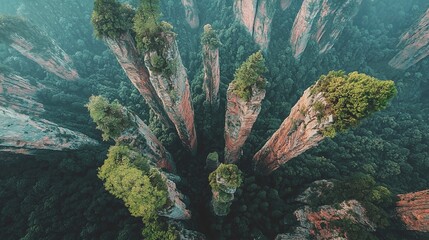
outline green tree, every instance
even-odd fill
[[[219,47],[221,45],[218,37],[215,30],[214,31],[212,27],[210,24],[206,24],[204,27],[204,31],[201,37],[201,44],[210,46],[211,49],[215,49]]]

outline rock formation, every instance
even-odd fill
[[[280,0],[280,7],[283,11],[289,8],[292,2],[292,0]]]
[[[420,21],[401,36],[400,42],[397,46],[401,48],[401,50],[389,63],[389,65],[397,69],[404,70],[414,65],[429,55],[429,8],[421,18]]]
[[[233,92],[234,84],[232,83],[228,86],[227,97],[227,107],[225,119],[225,162],[230,163],[238,161],[242,154],[242,148],[244,144],[251,132],[251,130],[261,110],[262,100],[264,99],[266,91],[255,86],[252,87],[252,91],[251,98],[248,100],[242,98]]]
[[[400,218],[406,226],[408,230],[411,230],[423,232],[429,232],[429,190],[425,190],[418,192],[398,195],[399,200],[396,204],[397,206],[396,210]]]
[[[159,215],[173,219],[182,220],[190,219],[191,217],[191,213],[186,207],[185,203],[183,202],[184,196],[177,188],[175,183],[167,178],[165,174],[161,174],[166,182],[168,194],[168,198],[171,204],[165,209],[159,212]]]
[[[298,60],[305,50],[307,45],[310,40],[313,40],[319,44],[319,54],[324,53],[332,48],[345,27],[357,13],[362,0],[348,0],[344,1],[324,0],[304,0],[300,10],[294,22],[291,35],[290,41],[295,58]]]
[[[38,116],[44,112],[44,106],[36,100],[36,93],[38,89],[46,88],[42,85],[37,83],[31,84],[30,81],[19,76],[11,73],[0,73],[0,106],[7,108],[19,113],[24,114],[28,114],[32,116]]]
[[[291,110],[290,114],[284,121],[280,127],[262,148],[255,154],[254,159],[256,162],[256,167],[263,173],[267,174],[275,170],[283,164],[307,150],[315,146],[326,137],[320,131],[330,126],[333,122],[333,115],[321,117],[320,109],[316,109],[318,105],[323,104],[322,109],[326,103],[325,99],[321,93],[315,95],[311,93],[311,87],[304,92],[302,96]]]
[[[66,54],[61,47],[56,44],[54,40],[47,36],[43,32],[22,19],[14,17],[0,17],[0,41],[5,43],[19,52],[24,56],[38,64],[47,71],[52,73],[63,79],[72,80],[79,78],[78,72],[74,69],[72,61],[69,55]]]
[[[190,27],[194,29],[199,27],[199,13],[195,0],[181,0],[183,7],[185,8],[186,20],[190,26]]]
[[[177,221],[172,220],[168,221],[169,225],[174,226],[176,230],[178,233],[178,240],[206,240],[206,239],[205,235],[199,232],[186,229],[183,223],[178,221]]]
[[[274,16],[275,12],[278,7],[278,0],[235,0],[234,3],[234,12],[237,20],[241,22],[249,33],[250,33],[254,40],[260,47],[263,51],[267,50],[269,44],[272,20]]]
[[[140,54],[136,47],[136,44],[134,39],[130,33],[125,33],[115,39],[107,37],[103,38],[106,43],[116,57],[119,63],[128,77],[143,97],[145,101],[158,117],[166,126],[171,127],[173,126],[169,118],[163,108],[163,105],[150,81],[149,71],[144,64],[143,58]]]
[[[203,56],[204,74],[204,78],[203,87],[206,93],[206,101],[216,110],[219,105],[219,92],[220,76],[219,53],[219,41],[216,36],[210,25],[206,25],[204,28],[204,33],[202,38],[203,48]]]
[[[54,123],[43,119],[35,119],[27,115],[21,114],[11,109],[0,106],[0,151],[8,151],[17,153],[30,154],[38,150],[54,150],[58,151],[71,150],[75,150],[86,145],[98,145],[98,142],[90,138],[83,134],[61,127]]]
[[[145,63],[149,70],[150,80],[157,94],[160,98],[163,104],[165,110],[170,119],[173,123],[184,146],[188,148],[195,155],[197,148],[197,138],[194,123],[194,111],[191,102],[190,88],[185,67],[183,65],[175,37],[175,33],[165,31],[160,33],[164,43],[162,50],[149,50],[145,52]],[[160,71],[154,66],[159,59],[164,59],[170,68],[167,73],[165,68]]]

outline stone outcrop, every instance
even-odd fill
[[[214,107],[215,111],[219,105],[219,95],[220,75],[219,52],[219,47],[214,48],[208,44],[203,44],[203,56],[204,74],[204,78],[203,87],[206,93],[206,100],[210,105]]]
[[[197,152],[197,138],[194,123],[194,111],[191,102],[190,88],[185,67],[183,65],[175,37],[174,33],[165,31],[160,34],[164,41],[164,45],[160,53],[154,50],[150,50],[145,53],[145,63],[149,70],[150,80],[157,94],[161,100],[165,111],[174,125],[183,144],[186,147],[194,154]],[[157,71],[155,66],[151,65],[159,58],[164,59],[169,66],[170,73]]]
[[[178,239],[181,240],[206,240],[206,239],[205,235],[199,232],[191,230],[186,229],[183,223],[179,221],[170,220],[168,222],[170,226],[174,226],[175,227],[178,234]]]
[[[168,207],[159,212],[159,215],[162,216],[173,219],[180,220],[186,220],[191,218],[191,212],[187,209],[186,208],[186,204],[182,201],[184,200],[184,196],[177,188],[175,183],[169,179],[167,177],[165,174],[161,173],[162,176],[166,182],[168,194],[168,198],[170,203]]]
[[[54,150],[58,151],[71,150],[75,150],[87,145],[98,145],[98,142],[81,133],[76,132],[59,126],[56,124],[43,119],[34,119],[27,115],[21,114],[11,109],[0,106],[0,151],[6,151],[27,154],[31,154],[39,150]]]
[[[181,0],[183,6],[185,10],[186,18],[186,20],[190,26],[190,27],[194,29],[199,27],[199,13],[198,8],[195,2],[195,0]]]
[[[0,17],[0,42],[4,42],[27,58],[35,62],[47,71],[52,73],[63,79],[72,80],[79,78],[77,71],[73,66],[72,60],[56,42],[34,26],[31,25],[27,22],[20,18],[10,17]]]
[[[227,107],[225,119],[225,162],[230,163],[238,161],[242,154],[242,148],[244,144],[251,132],[251,130],[261,110],[262,101],[265,97],[266,90],[260,89],[255,85],[252,88],[252,94],[250,100],[243,99],[233,92],[234,86],[232,82],[228,87],[227,96]]]
[[[399,200],[396,204],[397,206],[396,210],[398,215],[405,225],[408,230],[411,230],[423,232],[429,232],[429,190],[425,190],[418,192],[398,195]]]
[[[7,108],[19,113],[24,114],[28,114],[32,116],[38,116],[45,111],[43,104],[39,103],[36,99],[36,94],[38,89],[46,88],[42,85],[37,83],[31,84],[30,81],[19,76],[11,73],[0,73],[0,106]]]
[[[292,0],[280,0],[280,7],[283,11],[287,10],[290,6],[292,2]]]
[[[299,59],[305,50],[309,41],[313,40],[319,44],[319,54],[323,54],[332,48],[345,27],[354,17],[357,13],[362,2],[362,0],[348,0],[344,1],[324,0],[304,0],[300,10],[294,22],[291,35],[290,42],[295,58]]]
[[[389,63],[389,65],[397,69],[404,70],[414,65],[429,55],[429,8],[421,18],[420,21],[401,36],[400,42],[397,46],[401,48],[401,50]]]
[[[114,140],[117,142],[122,143],[130,146],[134,148],[140,152],[140,153],[149,158],[151,162],[155,164],[158,168],[166,170],[170,172],[175,172],[175,165],[170,154],[156,137],[145,123],[137,116],[123,107],[124,116],[125,114],[130,123],[128,127],[122,131],[119,137]]]
[[[255,155],[253,159],[255,162],[257,170],[264,174],[268,174],[278,168],[283,164],[307,150],[315,146],[326,137],[320,132],[333,124],[333,115],[328,115],[324,113],[330,112],[325,108],[326,102],[322,93],[312,94],[311,87],[304,92],[302,96],[291,110],[290,114],[283,122],[280,127],[259,151]],[[317,109],[318,107],[323,109]]]
[[[279,4],[277,0],[234,0],[234,12],[237,20],[240,21],[245,28],[250,34],[254,40],[260,47],[264,51],[268,49],[270,37],[272,19]]]
[[[139,52],[136,46],[135,40],[133,38],[130,33],[126,33],[115,39],[105,37],[104,40],[116,57],[119,63],[132,83],[137,89],[143,97],[145,101],[163,123],[168,127],[172,127],[173,125],[165,111],[164,111],[162,102],[151,83],[149,75],[149,71],[144,64],[143,56]]]

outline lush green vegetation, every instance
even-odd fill
[[[134,10],[129,6],[120,3],[115,0],[94,0],[94,8],[91,20],[94,27],[95,35],[99,38],[107,37],[110,38],[118,38],[123,34],[129,32],[132,28],[132,19],[134,15]]]
[[[373,77],[355,72],[346,74],[342,71],[331,71],[326,75],[322,75],[316,84],[311,90],[313,94],[322,93],[327,102],[329,111],[331,111],[335,118],[333,126],[325,130],[324,134],[334,138],[336,131],[343,131],[352,126],[356,126],[360,120],[377,111],[386,108],[389,101],[397,92],[393,81],[381,81]]]
[[[265,66],[265,60],[263,56],[261,51],[258,51],[250,56],[236,71],[234,75],[234,79],[231,84],[235,87],[231,90],[241,98],[247,101],[252,97],[252,87],[256,86],[256,87],[260,89],[264,89],[266,84],[266,79],[261,75],[267,71],[267,69]]]
[[[210,24],[206,24],[204,27],[204,31],[201,37],[201,44],[206,45],[208,45],[211,49],[215,49],[219,47],[221,44],[217,35],[215,31]]]

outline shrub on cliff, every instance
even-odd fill
[[[104,37],[115,38],[119,37],[122,34],[132,29],[132,19],[134,15],[134,10],[132,10],[130,6],[126,5],[120,3],[115,0],[94,0],[94,8],[91,20],[93,24],[96,37],[100,38]]]
[[[201,44],[206,45],[208,45],[211,49],[215,49],[219,47],[220,46],[220,42],[216,33],[210,24],[206,24],[204,27],[204,31],[201,37]]]

